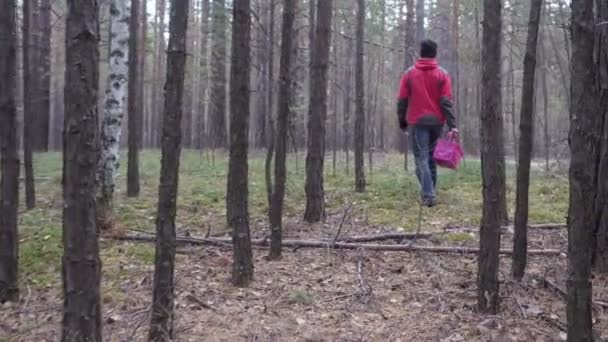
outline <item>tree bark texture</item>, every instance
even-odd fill
[[[212,144],[211,148],[225,148],[227,144],[226,109],[226,88],[227,28],[228,22],[226,14],[225,0],[212,0],[212,34],[211,65],[211,83],[209,109],[209,134]]]
[[[597,194],[595,206],[596,220],[597,224],[596,231],[596,240],[594,258],[594,266],[597,272],[608,273],[608,178],[602,175],[608,175],[608,25],[605,24],[597,29],[596,50],[598,57],[597,67],[599,71],[599,97],[600,101],[599,108],[605,110],[599,115],[603,115],[603,122],[604,120],[601,147],[601,154],[599,160]],[[600,22],[608,22],[608,1],[601,0],[599,6],[597,7],[599,11],[598,15]]]
[[[592,341],[592,285],[590,281],[594,227],[596,223],[594,217],[594,198],[597,192],[597,164],[600,151],[601,132],[602,128],[598,123],[601,118],[596,84],[597,78],[593,51],[595,46],[595,18],[593,1],[573,0],[571,4],[572,12],[572,54],[571,101],[570,116],[571,124],[569,137],[571,154],[570,171],[570,202],[568,216],[568,301],[567,305],[568,341]]]
[[[419,43],[423,40],[425,39],[425,27],[424,23],[425,17],[425,0],[416,0],[416,39],[417,43]]]
[[[143,115],[143,109],[141,105],[140,99],[143,95],[140,79],[143,75],[139,73],[144,56],[141,54],[139,42],[140,38],[142,9],[142,0],[131,0],[131,12],[129,30],[129,44],[128,59],[129,63],[128,80],[128,155],[127,178],[127,197],[135,197],[139,196],[140,189],[139,168],[140,128],[142,123]]]
[[[9,301],[17,302],[19,298],[18,279],[18,220],[20,163],[19,159],[17,135],[16,79],[17,71],[17,45],[16,0],[0,0],[0,304]]]
[[[231,65],[230,80],[230,152],[227,193],[227,211],[228,223],[232,230],[233,250],[234,258],[232,274],[232,282],[234,286],[246,287],[253,279],[253,261],[249,223],[248,202],[248,146],[250,107],[250,53],[251,19],[250,0],[235,0],[233,4],[233,19]]]
[[[182,134],[181,127],[186,57],[186,39],[189,1],[172,0],[171,7],[169,29],[170,33],[168,45],[164,111],[162,130],[161,170],[156,225],[157,237],[156,246],[152,312],[149,336],[149,341],[169,341],[173,340],[174,298],[175,241],[176,237],[175,225],[181,145]]]
[[[365,21],[366,9],[365,0],[357,0],[357,14],[356,37],[355,87],[356,96],[355,103],[355,145],[355,190],[358,192],[364,192],[366,187],[364,164],[365,132],[365,108],[364,75],[364,45]]]
[[[35,134],[32,138],[33,151],[46,152],[49,148],[50,107],[50,84],[51,70],[51,4],[50,0],[37,0],[38,22],[35,26],[37,28],[35,47],[35,62],[34,66],[36,71],[34,75],[36,79],[36,89],[34,97],[34,101],[36,110],[33,122]]]
[[[272,162],[274,153],[275,135],[274,110],[274,89],[275,85],[274,80],[274,47],[275,37],[274,20],[275,6],[276,8],[275,0],[270,0],[269,7],[269,11],[267,21],[268,25],[267,50],[269,54],[266,78],[266,86],[267,92],[264,96],[267,98],[268,112],[266,116],[266,123],[268,130],[266,145],[265,172],[265,179],[269,211],[272,204],[273,183],[272,176]]]
[[[33,57],[34,47],[34,36],[32,10],[34,5],[33,0],[23,0],[23,7],[22,38],[23,77],[23,145],[25,180],[25,190],[26,208],[31,209],[35,208],[36,203],[34,174],[33,165],[33,156],[32,154],[34,137],[35,103],[35,95],[36,85],[34,75],[34,61]]]
[[[156,147],[160,146],[162,123],[162,115],[164,95],[163,94],[164,74],[165,70],[164,66],[166,61],[165,50],[165,24],[166,0],[157,0],[156,5],[155,28],[156,32],[155,45],[155,53],[153,62],[154,74],[154,108],[152,108],[153,115],[152,122],[152,138],[153,146]]]
[[[110,47],[105,105],[101,127],[101,157],[98,167],[99,194],[97,198],[98,204],[98,223],[103,228],[112,217],[113,205],[113,196],[115,188],[115,181],[118,173],[120,141],[128,91],[128,83],[129,69],[128,65],[129,39],[129,18],[130,14],[126,0],[112,0],[110,10]]]
[[[502,0],[484,0],[484,7],[482,61],[482,84],[481,133],[481,155],[483,186],[483,200],[482,219],[480,231],[480,254],[478,260],[478,304],[480,311],[485,313],[496,314],[499,310],[498,253],[500,246],[500,228],[502,221],[502,200],[505,189],[504,168],[504,156],[500,151],[503,141],[502,101],[501,88],[501,38],[502,20],[501,16]]]
[[[292,78],[292,53],[296,4],[296,0],[284,0],[283,7],[283,11],[281,39],[281,51],[279,77],[280,84],[278,98],[277,129],[275,133],[274,187],[269,215],[271,230],[271,246],[269,256],[272,259],[277,259],[281,257],[282,241],[282,214],[285,191],[286,173],[286,163],[287,133],[290,110],[290,102],[293,89]]]
[[[524,67],[521,110],[520,119],[520,138],[518,158],[515,222],[512,269],[512,274],[515,279],[521,280],[525,271],[527,260],[527,232],[529,201],[530,167],[533,147],[534,125],[534,88],[536,71],[537,41],[543,0],[532,0],[528,25],[528,32],[525,55],[523,63]]]
[[[333,2],[329,0],[317,1],[317,20],[315,25],[314,44],[312,48],[310,70],[310,97],[308,119],[308,147],[306,163],[306,182],[305,186],[306,198],[306,208],[304,216],[305,221],[311,223],[320,221],[325,214],[323,179],[325,150],[325,128],[327,113],[327,77],[329,65],[329,55],[331,39],[331,27]]]
[[[210,7],[210,0],[201,0],[202,4],[201,15],[201,26],[200,49],[199,74],[201,85],[200,83],[198,98],[198,121],[196,125],[198,130],[195,134],[195,138],[194,143],[197,148],[202,149],[207,142],[206,129],[206,116],[208,109],[207,100],[208,96],[209,70],[208,45],[210,33],[209,27]]]
[[[63,167],[63,240],[64,252],[62,264],[64,303],[62,341],[67,342],[93,341],[101,342],[102,338],[100,291],[101,269],[98,241],[99,231],[96,225],[96,176],[99,157],[98,99],[99,75],[99,34],[98,5],[96,0],[69,0],[66,24],[66,61],[64,142]]]

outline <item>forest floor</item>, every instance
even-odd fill
[[[564,252],[558,256],[530,256],[526,277],[520,284],[510,278],[510,257],[500,257],[501,309],[499,315],[489,316],[476,313],[476,284],[477,260],[474,254],[435,254],[420,252],[343,251],[324,249],[286,249],[280,261],[270,262],[265,259],[266,249],[254,249],[255,281],[249,289],[238,289],[230,286],[231,252],[229,247],[179,246],[177,259],[175,341],[560,341],[565,339],[565,303],[558,291],[565,289],[566,261]],[[286,239],[332,239],[343,221],[341,236],[359,236],[402,231],[439,233],[430,238],[415,240],[415,246],[478,246],[478,233],[469,229],[478,226],[481,212],[480,162],[469,159],[457,172],[441,171],[439,185],[439,206],[422,210],[417,202],[417,184],[412,172],[404,173],[402,156],[382,154],[375,156],[373,174],[368,171],[368,192],[355,195],[352,171],[346,174],[344,162],[340,161],[334,176],[331,159],[326,161],[327,220],[321,224],[309,225],[302,222],[304,199],[304,161],[293,157],[289,160],[284,230]],[[59,341],[61,310],[61,155],[50,153],[36,156],[35,162],[39,208],[22,213],[20,221],[21,302],[0,306],[0,341]],[[102,292],[104,323],[104,341],[143,341],[147,330],[153,273],[154,245],[149,243],[122,242],[106,237],[100,241],[103,266]],[[226,235],[224,199],[227,160],[224,155],[210,156],[184,150],[181,167],[178,206],[178,236]],[[124,196],[124,170],[119,180],[114,230],[123,234],[154,232],[160,154],[156,151],[146,151],[141,156],[142,192],[140,198],[128,199]],[[531,223],[566,223],[568,184],[566,175],[535,170],[532,176],[530,208]],[[253,155],[250,164],[250,207],[253,237],[261,238],[267,235],[263,155]],[[594,280],[595,330],[608,336],[608,278],[596,276]],[[530,231],[530,249],[567,249],[566,229],[539,230]],[[511,166],[508,170],[508,196],[511,204],[514,197],[514,171]],[[501,242],[504,249],[511,249],[512,233],[506,230]]]

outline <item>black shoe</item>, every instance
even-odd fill
[[[437,204],[435,198],[427,198],[422,200],[422,205],[423,205],[430,208],[436,206]]]

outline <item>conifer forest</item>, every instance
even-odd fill
[[[302,341],[311,342],[390,341],[399,342],[537,341],[608,342],[608,0],[0,0],[0,342],[37,342]]]

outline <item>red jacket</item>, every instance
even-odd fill
[[[425,58],[420,58],[413,67],[409,68],[403,75],[401,80],[398,98],[399,102],[398,113],[400,119],[405,116],[408,125],[431,124],[448,124],[449,128],[455,128],[456,125],[452,101],[451,79],[447,71],[440,67],[438,63],[435,59]]]

